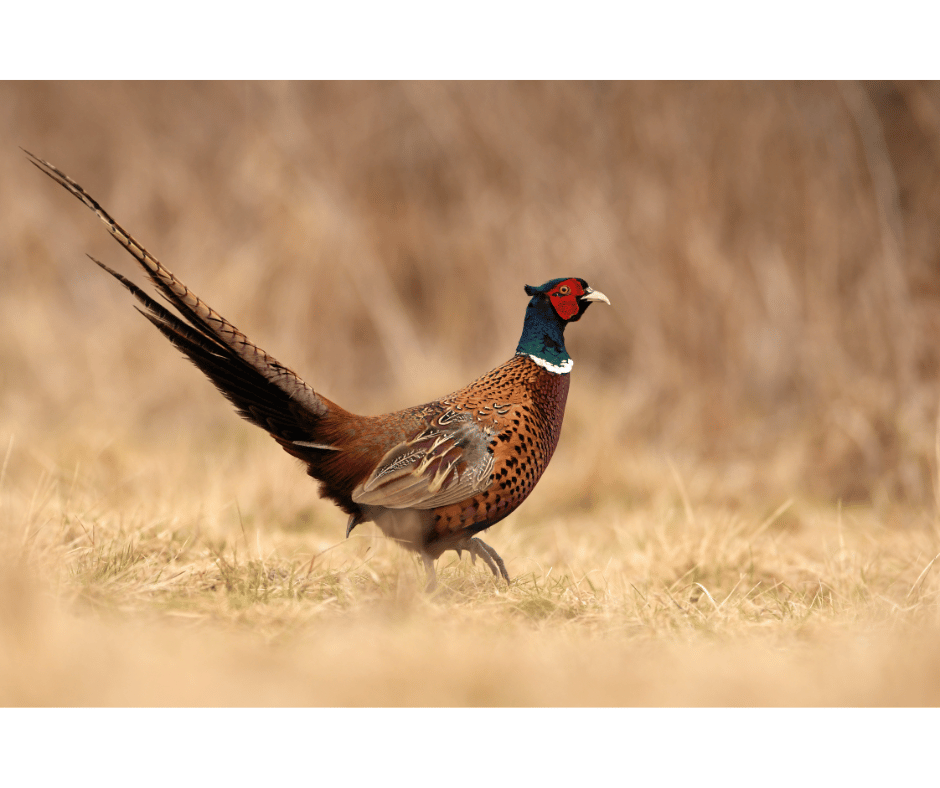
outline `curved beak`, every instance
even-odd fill
[[[585,292],[579,299],[583,301],[600,301],[610,305],[610,301],[604,294],[589,287],[588,287]]]

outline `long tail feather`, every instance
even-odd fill
[[[255,345],[232,324],[216,312],[193,293],[129,234],[78,184],[50,163],[24,150],[31,163],[97,214],[114,238],[132,255],[164,297],[177,308],[190,325],[184,330],[180,329],[179,321],[122,276],[103,266],[129,288],[164,325],[173,325],[173,336],[195,341],[192,332],[197,332],[204,338],[224,347],[313,415],[323,415],[327,409],[325,401],[295,373]],[[168,314],[178,325],[166,322]],[[159,311],[154,311],[152,305],[156,305]]]

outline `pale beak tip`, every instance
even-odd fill
[[[603,293],[589,288],[582,299],[586,301],[601,301],[609,305],[611,304],[609,300]]]

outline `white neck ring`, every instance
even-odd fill
[[[569,374],[573,366],[573,359],[569,358],[563,361],[559,366],[531,354],[522,354],[527,356],[539,366],[544,368],[554,374]]]

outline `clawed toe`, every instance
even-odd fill
[[[463,550],[468,553],[473,563],[479,557],[490,570],[497,580],[502,577],[509,586],[511,582],[503,560],[493,548],[478,538],[470,537],[451,547],[458,553],[458,557],[462,557]],[[437,584],[434,560],[429,554],[423,553],[422,557],[427,572],[428,580],[425,592],[432,592],[437,588]]]
[[[473,561],[478,557],[483,561],[497,579],[501,576],[509,586],[510,580],[505,565],[502,559],[494,549],[480,539],[475,537],[471,537],[462,542],[460,547],[467,550]],[[458,548],[458,555],[461,549]]]

